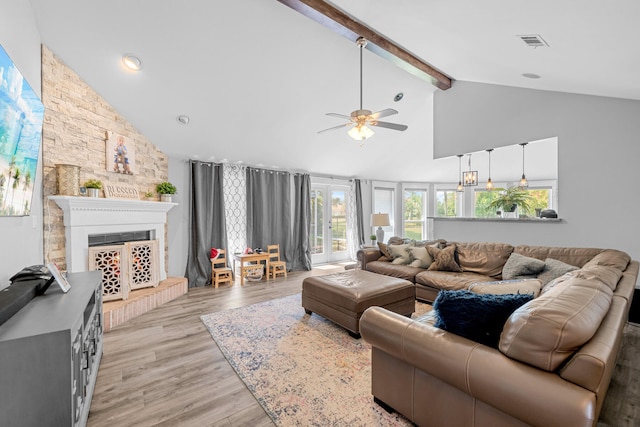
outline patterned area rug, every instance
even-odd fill
[[[410,421],[395,413],[390,414],[373,402],[371,391],[371,347],[363,339],[357,340],[350,337],[346,330],[315,314],[308,316],[301,306],[301,298],[299,294],[249,306],[206,315],[200,317],[229,362],[274,422],[280,426],[410,426]],[[430,306],[417,302],[417,315],[428,311]]]

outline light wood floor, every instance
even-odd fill
[[[299,293],[303,277],[342,271],[344,267],[327,267],[309,272],[291,272],[286,279],[281,277],[267,282],[247,282],[243,288],[237,283],[233,286],[193,288],[185,295],[115,328],[104,335],[104,349],[88,422],[89,427],[122,426],[274,426],[272,422],[226,360],[200,319],[201,315]]]
[[[329,268],[303,272],[292,272],[287,279],[281,278],[267,282],[251,282],[242,287],[237,283],[232,287],[224,286],[217,289],[210,287],[190,289],[187,294],[126,323],[105,334],[103,359],[100,366],[88,423],[88,427],[137,426],[274,426],[272,422],[226,360],[199,318],[201,315],[256,303],[301,292],[302,279],[310,275],[326,274],[342,270]],[[639,370],[637,366],[640,344],[622,354],[619,362],[624,369],[616,375],[634,383],[623,389],[611,388],[597,427],[640,426],[640,411],[637,406]],[[627,328],[639,328],[628,324]]]

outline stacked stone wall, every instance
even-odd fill
[[[45,262],[55,262],[61,270],[66,270],[65,237],[62,211],[55,202],[48,200],[48,196],[57,195],[56,164],[71,164],[80,166],[80,185],[89,179],[98,179],[104,182],[124,183],[136,186],[142,198],[145,192],[154,191],[156,184],[168,180],[168,157],[124,118],[49,49],[43,45],[42,50],[42,97],[45,108],[42,158],[43,162],[44,256]],[[107,168],[106,143],[107,130],[125,136],[135,149],[136,174],[131,175],[115,172]],[[165,247],[165,266],[168,265],[168,251]],[[165,243],[167,230],[165,226]]]

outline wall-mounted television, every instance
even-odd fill
[[[0,216],[24,216],[30,214],[40,148],[42,140],[42,129],[44,114],[44,106],[6,52],[0,45]]]

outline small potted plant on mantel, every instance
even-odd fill
[[[102,183],[100,180],[94,179],[89,179],[84,183],[84,187],[87,189],[87,193],[89,197],[99,197],[99,192],[102,188]]]
[[[163,202],[172,202],[172,196],[177,193],[177,189],[174,185],[169,182],[165,181],[166,182],[159,183],[156,187],[156,191],[160,196],[160,200]]]

